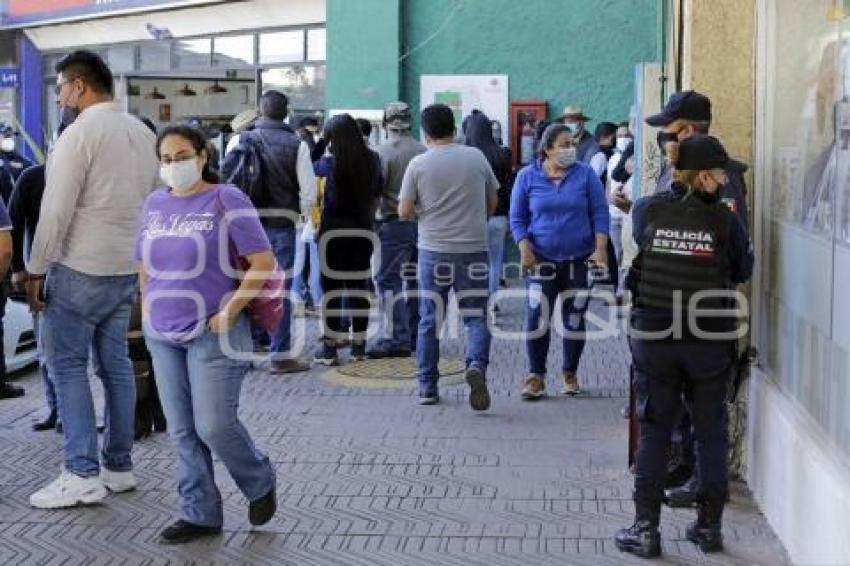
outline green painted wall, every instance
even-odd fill
[[[402,61],[403,97],[415,108],[419,108],[419,77],[423,74],[508,74],[511,100],[540,98],[548,100],[550,114],[557,114],[568,104],[581,104],[588,115],[598,120],[626,120],[633,95],[634,63],[660,60],[659,0],[402,0],[402,55],[409,53]]]
[[[327,28],[327,71],[326,100],[327,108],[381,108],[386,102],[397,100],[401,92],[400,53],[401,0],[327,0],[326,6]]]

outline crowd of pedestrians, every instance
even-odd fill
[[[223,502],[214,477],[213,456],[220,459],[248,501],[251,525],[267,524],[277,510],[275,470],[238,418],[240,388],[253,363],[243,354],[266,354],[271,374],[299,373],[310,368],[300,336],[292,332],[292,316],[320,316],[321,338],[311,362],[329,366],[369,359],[415,358],[420,405],[440,403],[440,340],[453,295],[465,327],[465,375],[471,409],[488,411],[491,334],[505,277],[506,243],[510,235],[519,250],[526,313],[524,335],[528,372],[519,384],[522,399],[533,402],[546,396],[551,328],[557,329],[563,352],[559,383],[563,394],[578,395],[590,286],[607,281],[615,291],[612,307],[627,303],[640,434],[635,471],[636,522],[615,535],[619,549],[648,557],[660,554],[658,522],[664,498],[698,505],[698,519],[686,533],[706,553],[722,549],[720,523],[727,494],[724,391],[735,361],[735,316],[691,316],[700,326],[655,336],[695,310],[702,293],[710,296],[702,308],[729,309],[732,300],[717,295],[748,279],[753,262],[747,231],[743,165],[730,159],[718,139],[709,136],[710,100],[695,91],[674,94],[661,113],[648,119],[667,158],[654,194],[637,200],[634,190],[635,149],[629,122],[599,122],[591,134],[583,108],[569,105],[553,122],[537,124],[536,159],[521,168],[502,141],[502,126],[477,109],[464,119],[459,133],[452,108],[433,103],[418,114],[424,144],[413,138],[414,114],[402,100],[386,104],[380,131],[368,121],[340,113],[323,123],[311,117],[291,128],[289,100],[281,91],[265,91],[256,109],[237,114],[221,158],[199,130],[186,123],[160,130],[117,107],[110,68],[94,52],[76,51],[57,62],[56,102],[61,124],[45,165],[24,164],[3,136],[3,163],[22,164],[0,171],[10,215],[0,206],[0,273],[13,272],[12,288],[26,293],[34,317],[46,406],[35,430],[62,429],[65,462],[57,479],[30,496],[33,507],[52,509],[92,503],[136,487],[132,457],[140,373],[161,414],[154,429],[168,428],[177,460],[179,518],[160,534],[164,543],[179,543],[222,532]],[[262,324],[254,301],[281,270],[287,273],[282,284],[282,310]],[[89,369],[103,381],[105,418],[100,449]],[[24,395],[0,369],[0,399]],[[134,333],[145,336],[138,356],[130,346]],[[368,342],[372,312],[377,322],[374,340]]]

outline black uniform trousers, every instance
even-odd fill
[[[696,448],[697,469],[701,480],[697,496],[699,500],[726,500],[728,493],[728,417],[725,399],[734,359],[734,345],[728,341],[713,341],[647,340],[633,337],[630,341],[636,373],[637,415],[641,422],[635,474],[635,501],[651,504],[659,503],[663,500],[672,430],[680,414],[681,401],[683,397],[692,421]]]

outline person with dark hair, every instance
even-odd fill
[[[316,175],[326,178],[318,240],[323,268],[321,279],[323,294],[322,314],[323,330],[322,346],[315,358],[316,363],[330,366],[338,363],[337,344],[350,338],[344,325],[343,314],[351,321],[351,357],[355,360],[366,359],[366,335],[370,305],[369,294],[370,262],[373,251],[371,236],[373,230],[376,205],[382,186],[381,164],[378,155],[367,147],[357,123],[349,114],[338,114],[325,123],[323,138],[327,141],[330,154],[321,158],[315,165]],[[356,236],[341,231],[359,231]],[[346,275],[336,275],[337,271]]]
[[[721,201],[720,190],[727,182],[728,155],[718,139],[697,133],[668,148],[668,158],[673,168],[672,192],[646,196],[636,202],[632,212],[634,238],[640,248],[626,281],[635,298],[628,333],[635,371],[636,406],[641,408],[634,486],[635,519],[632,526],[616,532],[615,543],[619,550],[648,558],[661,555],[659,524],[665,489],[672,432],[679,415],[683,394],[694,428],[699,479],[696,486],[697,518],[685,531],[686,538],[707,553],[723,551],[722,516],[728,494],[728,429],[726,399],[729,378],[735,363],[735,342],[740,333],[737,317],[740,299],[734,296],[734,286],[750,279],[754,259],[747,231],[738,217]]]
[[[12,287],[17,292],[26,293],[26,283],[28,276],[25,265],[25,258],[29,255],[38,224],[45,185],[45,163],[28,167],[19,177],[9,201],[9,213],[13,228],[13,252],[11,261],[12,271]],[[47,412],[46,416],[33,424],[33,431],[44,431],[54,429],[59,421],[55,384],[49,373],[44,348],[43,339],[40,332],[43,327],[43,313],[33,313],[33,326],[36,342],[39,366],[43,382]],[[65,109],[60,118],[58,137],[76,118],[78,113]]]
[[[144,335],[152,357],[157,381],[178,463],[179,519],[162,531],[160,538],[163,543],[183,543],[222,532],[223,502],[214,477],[213,453],[224,465],[249,503],[249,520],[252,525],[266,524],[276,512],[276,474],[267,456],[258,451],[238,415],[241,384],[251,365],[228,354],[222,345],[239,352],[251,352],[253,348],[246,306],[263,286],[266,274],[275,270],[275,260],[268,237],[249,198],[237,187],[219,183],[210,166],[205,137],[198,131],[185,125],[163,129],[155,145],[161,162],[160,175],[166,185],[152,193],[143,207],[134,256],[140,263]],[[242,276],[233,274],[247,264]]]
[[[288,97],[284,94],[278,91],[270,90],[261,95],[259,108],[261,116],[268,119],[282,122],[286,120],[288,116]]]
[[[298,135],[307,145],[312,154],[312,152],[315,147],[316,141],[316,136],[319,131],[319,123],[318,119],[312,116],[307,116],[300,120],[298,129],[295,131]]]
[[[32,165],[31,161],[27,159],[16,151],[16,141],[17,135],[12,127],[0,124],[0,197],[7,205],[15,183],[24,170]]]
[[[356,122],[361,133],[368,148],[370,144],[370,139],[372,131],[372,125],[370,121],[364,118],[357,118]]]
[[[607,179],[607,168],[608,162],[614,153],[616,140],[617,126],[611,122],[600,122],[594,130],[594,135],[600,150],[591,158],[590,165],[599,175],[604,187],[606,185]]]
[[[483,153],[491,167],[499,183],[498,196],[498,205],[488,220],[487,231],[489,270],[489,281],[488,290],[492,296],[498,289],[503,270],[505,242],[508,224],[507,216],[510,203],[510,195],[512,187],[509,183],[512,171],[510,150],[497,144],[493,137],[492,123],[484,113],[469,116],[465,141],[466,146],[476,147]]]
[[[302,372],[309,369],[309,364],[303,361],[292,351],[291,322],[293,309],[289,294],[292,284],[297,242],[296,228],[304,219],[316,202],[316,181],[309,147],[284,121],[288,115],[288,100],[285,94],[270,89],[261,96],[259,107],[261,116],[254,122],[253,129],[233,136],[237,140],[228,145],[232,148],[222,167],[222,178],[228,180],[239,163],[239,156],[257,147],[263,167],[263,197],[252,202],[259,211],[278,264],[287,274],[285,285],[287,293],[283,316],[277,331],[270,334],[271,372],[279,374]]]
[[[29,258],[27,292],[32,312],[44,312],[43,337],[49,373],[55,380],[59,413],[63,423],[65,460],[60,477],[30,497],[31,506],[50,509],[100,502],[110,490],[119,493],[135,488],[131,456],[134,428],[135,390],[134,375],[127,348],[127,327],[137,292],[137,270],[132,254],[139,212],[146,197],[158,183],[158,163],[154,149],[155,136],[144,124],[113,101],[111,72],[95,53],[78,51],[58,61],[55,92],[60,110],[71,108],[80,115],[59,137],[47,166],[45,192]],[[106,421],[102,453],[99,459],[95,413],[88,375],[90,357],[94,360],[105,389]]]
[[[545,130],[541,140],[540,159],[522,169],[517,176],[510,205],[510,228],[519,248],[528,291],[526,328],[529,371],[520,394],[524,400],[535,400],[546,396],[547,359],[550,343],[550,320],[559,296],[563,296],[560,314],[563,326],[568,332],[562,339],[563,354],[561,378],[563,385],[562,394],[576,395],[580,390],[577,372],[584,347],[585,312],[577,303],[577,295],[587,290],[589,267],[608,265],[607,248],[609,217],[604,190],[598,177],[590,166],[577,161],[576,139],[569,127],[563,124],[552,124]]]
[[[488,410],[491,401],[486,381],[491,337],[487,323],[487,218],[497,207],[499,182],[485,156],[480,150],[455,143],[456,128],[452,110],[444,104],[433,104],[421,111],[421,123],[429,150],[411,160],[405,173],[399,197],[398,213],[401,219],[412,220],[418,217],[418,284],[420,291],[420,318],[416,353],[420,405],[433,405],[439,402],[439,377],[440,342],[438,336],[448,304],[449,291],[454,290],[464,319],[467,352],[465,377],[470,389],[469,402],[474,411]]]
[[[622,262],[623,258],[622,231],[623,221],[625,214],[616,201],[628,198],[623,189],[629,175],[625,169],[626,162],[634,151],[631,132],[627,121],[617,125],[613,152],[608,161],[606,173],[606,194],[609,200],[609,211],[611,219],[610,232],[610,240],[613,246],[612,266],[615,264],[619,267],[616,270],[612,268],[612,279],[616,276],[614,283],[615,292],[618,302],[622,302],[623,292],[623,277],[625,273]]]
[[[413,261],[416,253],[417,227],[415,222],[399,218],[398,201],[404,175],[411,160],[426,151],[425,147],[411,136],[412,117],[409,105],[401,101],[393,101],[384,106],[383,123],[388,137],[376,150],[382,160],[383,184],[377,213],[376,232],[380,242],[380,262],[374,279],[379,293],[380,323],[380,338],[368,352],[370,358],[409,357],[415,338],[415,313],[417,300],[413,291],[416,283],[404,275],[406,266]]]

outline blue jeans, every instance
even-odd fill
[[[291,327],[292,305],[289,292],[292,286],[292,276],[291,271],[294,265],[296,249],[296,239],[295,228],[265,228],[273,252],[281,269],[288,273],[285,279],[285,291],[283,315],[278,329],[270,335],[271,344],[270,351],[274,354],[284,354],[284,357],[288,357],[291,346]]]
[[[49,373],[53,377],[57,395],[59,413],[64,425],[65,470],[83,477],[91,477],[99,474],[96,421],[88,371],[90,353],[98,375],[103,383],[105,398],[105,430],[103,439],[102,462],[107,469],[120,472],[132,469],[131,453],[133,442],[136,394],[134,373],[128,355],[127,335],[130,315],[137,292],[137,279],[135,275],[111,276],[93,276],[76,271],[55,262],[49,270],[46,282],[47,307],[44,313],[42,335]]]
[[[506,216],[493,216],[488,221],[487,227],[488,233],[489,282],[489,291],[492,296],[498,289],[503,270],[505,243],[508,226],[508,220]]]
[[[441,328],[448,302],[449,291],[454,289],[463,318],[466,334],[466,368],[475,367],[485,372],[488,364],[491,337],[486,319],[487,293],[487,252],[471,253],[439,253],[419,249],[418,278],[420,294],[420,319],[416,354],[420,395],[429,396],[437,393],[437,384],[439,377],[438,365],[440,355],[438,334]],[[442,311],[443,316],[438,318],[438,311]]]
[[[388,348],[406,350],[410,347],[411,331],[403,287],[402,270],[404,265],[410,262],[414,254],[417,242],[417,226],[415,222],[392,220],[378,223],[376,231],[381,244],[381,262],[375,278],[381,312],[382,340]]]
[[[36,340],[37,354],[38,362],[44,388],[46,401],[48,410],[53,411],[57,409],[57,402],[55,386],[48,370],[42,335],[43,326],[43,314],[36,313],[32,315],[33,321],[33,327]]]
[[[584,259],[575,261],[551,262],[538,258],[542,262],[536,274],[526,278],[528,296],[526,330],[529,334],[540,328],[542,323],[545,329],[537,338],[527,338],[527,354],[531,372],[542,376],[546,374],[547,359],[550,341],[551,319],[558,295],[565,292],[587,289],[587,267]],[[578,311],[574,305],[574,296],[565,295],[561,307],[561,315],[564,329],[577,336],[563,336],[563,370],[576,372],[585,344],[584,334],[585,328],[584,310]],[[542,321],[545,304],[549,318]]]
[[[305,301],[307,297],[307,285],[305,285],[305,277],[304,270],[307,264],[307,257],[309,253],[309,291],[312,304],[317,308],[321,303],[322,291],[320,279],[321,275],[318,254],[318,246],[314,240],[306,240],[302,237],[303,229],[299,229],[297,235],[297,246],[295,251],[292,289],[295,300]]]
[[[268,458],[257,450],[249,434],[238,418],[239,395],[243,379],[249,367],[248,363],[230,359],[222,350],[220,338],[226,338],[234,350],[251,352],[252,346],[249,320],[242,314],[226,337],[221,337],[208,331],[187,343],[176,343],[164,340],[146,327],[145,340],[152,357],[158,390],[168,424],[168,431],[176,451],[180,518],[194,524],[217,527],[223,523],[223,505],[221,495],[214,481],[213,453],[221,460],[246,498],[251,502],[261,498],[275,487],[275,473]]]

